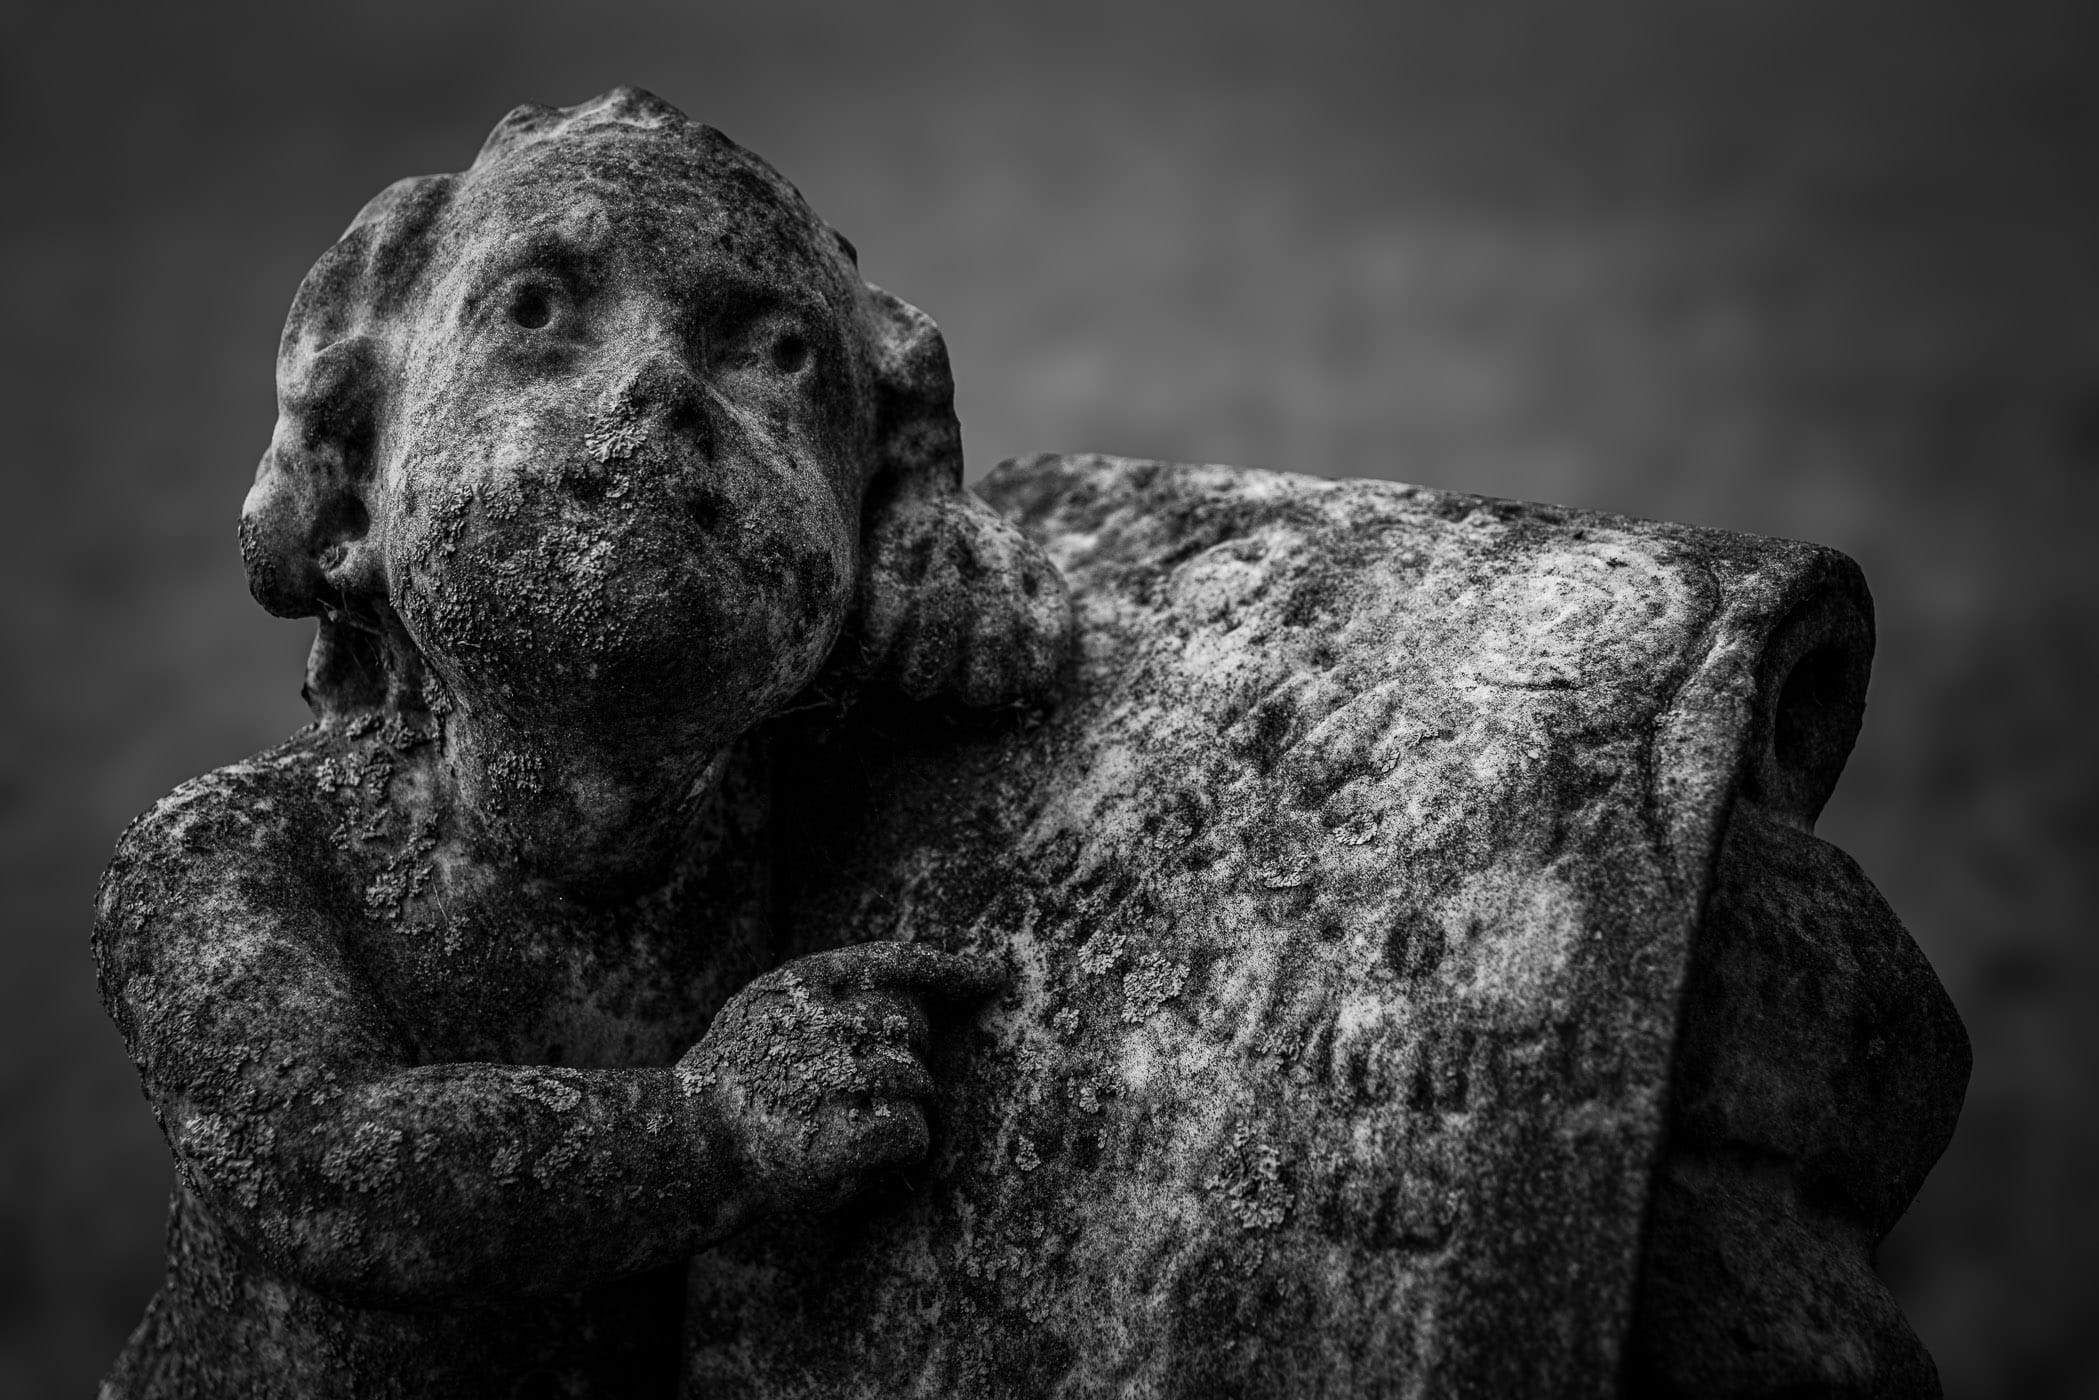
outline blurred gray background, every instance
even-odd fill
[[[0,1395],[86,1394],[155,1286],[168,1162],[127,1060],[96,1002],[86,940],[93,883],[122,824],[181,779],[274,742],[304,720],[298,687],[307,627],[270,620],[247,599],[231,525],[273,418],[273,342],[299,277],[366,197],[397,176],[464,166],[490,124],[518,101],[574,102],[621,81],[648,86],[768,157],[858,244],[868,274],[933,314],[951,345],[973,472],[1026,450],[1095,450],[1377,476],[1821,540],[1857,556],[1879,596],[1881,646],[1865,734],[1821,830],[1856,855],[1921,941],[1968,1020],[1977,1061],[1962,1130],[1882,1261],[1954,1395],[2098,1395],[2099,943],[2090,935],[2099,831],[2094,516],[2099,497],[2099,36],[2091,5],[1807,2],[1057,5],[1021,17],[981,5],[855,5],[838,0],[732,13],[696,6],[406,5],[0,9],[0,393],[7,471],[0,562]]]

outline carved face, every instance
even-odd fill
[[[826,229],[731,160],[706,161],[689,146],[623,135],[539,143],[474,171],[443,215],[383,444],[375,525],[395,606],[426,657],[464,702],[547,719],[578,715],[701,738],[726,736],[806,683],[831,645],[851,600],[868,419],[856,276]]]
[[[513,719],[584,742],[634,740],[651,753],[707,750],[754,722],[811,679],[852,613],[853,642],[837,669],[853,685],[884,684],[911,698],[1000,707],[1047,692],[1071,630],[1067,594],[1040,549],[966,493],[945,345],[928,317],[860,278],[850,250],[764,161],[640,89],[619,88],[572,108],[519,107],[500,122],[468,171],[402,180],[371,201],[303,282],[279,347],[279,425],[244,506],[240,539],[252,592],[279,616],[321,616],[307,693],[324,716],[395,702],[431,668],[468,712]]]

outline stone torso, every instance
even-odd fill
[[[374,718],[308,734],[278,751],[279,781],[289,794],[310,793],[311,814],[300,819],[325,830],[325,850],[339,873],[350,942],[375,994],[398,1018],[422,1063],[477,1062],[602,1067],[669,1064],[700,1038],[721,1002],[771,962],[763,903],[769,892],[762,843],[766,798],[748,760],[733,764],[692,861],[671,885],[629,898],[594,899],[522,879],[470,849],[456,822],[430,802],[437,748],[422,729]]]
[[[595,903],[513,878],[472,855],[456,822],[430,800],[438,747],[424,728],[375,718],[313,727],[277,748],[188,784],[139,824],[138,847],[164,856],[150,878],[121,857],[112,871],[113,921],[150,925],[152,909],[218,898],[222,870],[242,864],[234,901],[278,928],[304,928],[315,953],[341,952],[361,1022],[384,1027],[405,1071],[493,1065],[598,1068],[667,1066],[700,1038],[722,1001],[772,961],[762,905],[770,887],[760,842],[764,811],[751,760],[734,761],[689,873],[645,897]],[[168,1276],[103,1391],[110,1400],[216,1396],[261,1377],[300,1396],[551,1395],[674,1391],[683,1282],[681,1267],[654,1268],[581,1291],[459,1298],[437,1307],[389,1308],[304,1284],[277,1271],[197,1193],[185,1172],[171,1203]],[[560,1185],[561,1152],[523,1139],[491,1161],[466,1164],[499,1193]],[[321,1164],[350,1193],[374,1166],[349,1142]],[[280,976],[274,956],[253,956],[229,924],[228,956],[251,959],[250,977]],[[316,1102],[334,1092],[331,1070],[309,1075]],[[553,1075],[538,1090],[558,1109],[568,1089]],[[133,964],[177,961],[174,948],[148,949]],[[304,1069],[289,1055],[263,1069],[294,1077]]]

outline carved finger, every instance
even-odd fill
[[[931,1140],[924,1111],[909,1099],[873,1099],[850,1108],[840,1105],[823,1115],[808,1159],[813,1179],[829,1184],[812,1203],[816,1209],[832,1209],[868,1184],[867,1174],[879,1168],[904,1165],[923,1159]]]
[[[862,1160],[869,1166],[905,1166],[924,1160],[930,1145],[929,1129],[923,1109],[913,1101],[899,1100],[877,1100],[869,1116],[869,1126],[861,1141]]]
[[[820,977],[839,992],[899,989],[940,1000],[961,1001],[980,999],[1001,987],[1006,979],[1003,970],[986,960],[948,952],[925,945],[894,942],[871,942],[840,948],[801,959],[791,966],[815,965],[809,973],[812,981]]]
[[[857,995],[839,1009],[850,1021],[863,1041],[874,1041],[899,1047],[917,1056],[924,1056],[929,1044],[929,1031],[927,1018],[916,997],[908,994],[879,989]]]
[[[716,1025],[727,1024],[734,1018],[753,1020],[773,1012],[789,1009],[808,1000],[811,992],[809,982],[797,960],[764,972],[737,991],[717,1014]]]
[[[900,1049],[882,1046],[862,1058],[858,1068],[861,1092],[874,1098],[899,1098],[920,1099],[930,1096],[934,1090],[934,1081],[917,1058]]]

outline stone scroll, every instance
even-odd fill
[[[1667,1115],[1680,998],[1731,806],[1743,795],[1803,828],[1826,797],[1858,728],[1871,643],[1870,606],[1856,567],[1829,549],[1387,484],[1089,457],[1046,457],[1002,466],[981,491],[1046,549],[1072,586],[1079,638],[1057,706],[1016,723],[940,722],[872,709],[783,742],[776,823],[784,927],[800,949],[872,939],[907,939],[1005,959],[1012,990],[959,1033],[937,1036],[933,1158],[847,1213],[766,1226],[696,1259],[691,1272],[688,1385],[701,1396],[1606,1394],[1614,1391],[1636,1299],[1645,1216]]]

